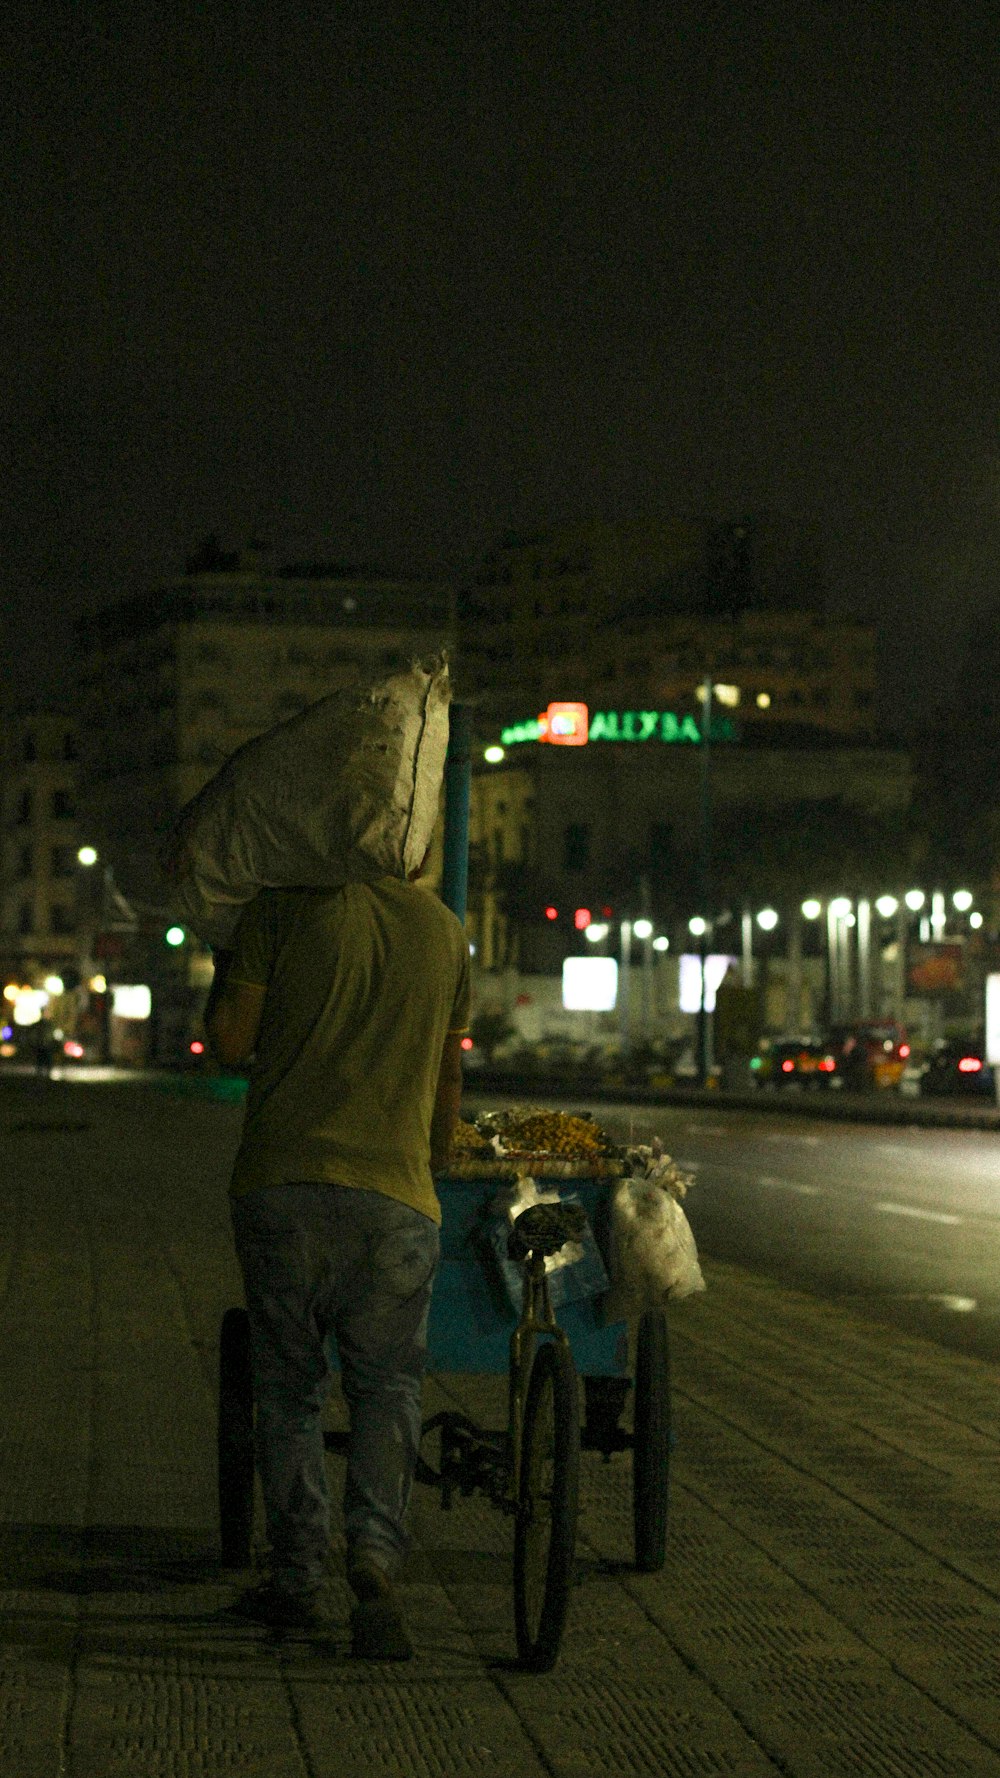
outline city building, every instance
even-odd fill
[[[469,928],[483,972],[515,967],[526,973],[557,973],[566,955],[587,949],[581,938],[585,926],[651,913],[676,945],[691,917],[733,900],[738,927],[740,882],[758,894],[762,876],[761,843],[765,827],[776,855],[770,896],[787,897],[793,885],[772,838],[785,822],[794,837],[809,811],[835,835],[842,824],[846,854],[852,821],[889,825],[905,816],[911,796],[912,769],[908,754],[896,748],[839,744],[828,736],[777,745],[761,733],[743,737],[726,716],[714,725],[708,763],[695,718],[667,710],[586,710],[576,736],[539,734],[533,722],[506,732],[507,743],[476,759],[471,793]],[[705,820],[711,824],[713,862],[712,908],[702,908],[701,837]],[[804,884],[795,893],[823,892],[824,884]]]
[[[2,732],[2,763],[0,767],[0,807],[3,811],[0,838],[0,949],[4,979],[32,983],[76,961],[78,912],[76,852],[80,840],[77,807],[78,731],[75,721],[64,713],[36,708],[5,720]]]
[[[592,707],[668,708],[695,715],[705,677],[740,688],[740,726],[777,736],[801,729],[860,743],[872,740],[877,728],[875,627],[828,617],[818,572],[792,528],[750,519],[736,526],[710,527],[689,522],[576,525],[506,542],[486,556],[460,594],[461,687],[475,701],[481,738],[545,708],[558,681],[561,696],[585,701]]]
[[[337,689],[379,679],[441,649],[453,638],[453,598],[447,586],[321,565],[277,566],[263,549],[225,555],[210,541],[188,564],[188,572],[149,592],[118,603],[81,620],[77,627],[81,762],[79,830],[111,873],[113,892],[124,896],[139,920],[138,933],[120,941],[119,979],[148,982],[155,989],[151,1052],[165,1060],[182,1048],[211,973],[210,958],[190,937],[177,947],[163,943],[168,917],[157,852],[179,811],[240,745]]]

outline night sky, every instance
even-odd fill
[[[3,10],[4,336],[13,345],[4,386],[6,686],[22,685],[25,655],[40,688],[57,682],[71,616],[174,572],[209,530],[231,547],[263,534],[286,555],[445,570],[504,531],[578,518],[782,511],[817,534],[834,612],[880,618],[891,721],[916,713],[980,607],[1000,594],[998,15],[989,4],[633,4],[631,0],[410,0],[410,4],[65,4],[36,0]]]

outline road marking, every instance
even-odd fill
[[[823,1139],[816,1135],[804,1135],[799,1133],[783,1132],[770,1132],[765,1134],[764,1140],[770,1143],[793,1143],[812,1147],[819,1146]]]
[[[757,1176],[756,1183],[761,1186],[792,1191],[800,1195],[812,1196],[821,1195],[821,1188],[813,1185],[797,1181],[779,1178],[767,1175]]]
[[[963,1220],[960,1215],[929,1210],[914,1205],[900,1204],[889,1201],[876,1202],[875,1208],[882,1213],[900,1215],[950,1225],[960,1224]]]

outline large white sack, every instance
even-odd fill
[[[209,783],[181,811],[162,854],[172,912],[209,944],[222,949],[230,942],[244,904],[265,887],[335,887],[347,881],[370,881],[387,874],[403,878],[422,863],[436,822],[448,739],[449,672],[443,655],[425,667],[418,664],[367,689],[352,688],[335,692],[237,750]]]

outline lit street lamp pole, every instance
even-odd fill
[[[630,1027],[630,979],[632,924],[630,920],[623,920],[620,925],[620,959],[618,991],[620,1030],[620,1044],[623,1063],[627,1064],[631,1040]]]
[[[700,819],[699,828],[700,884],[703,928],[699,935],[700,987],[697,1032],[697,1060],[699,1085],[707,1087],[711,1066],[711,1034],[707,1008],[706,971],[710,925],[711,863],[711,793],[710,758],[712,711],[712,675],[706,675],[702,690],[702,737],[700,771]]]

